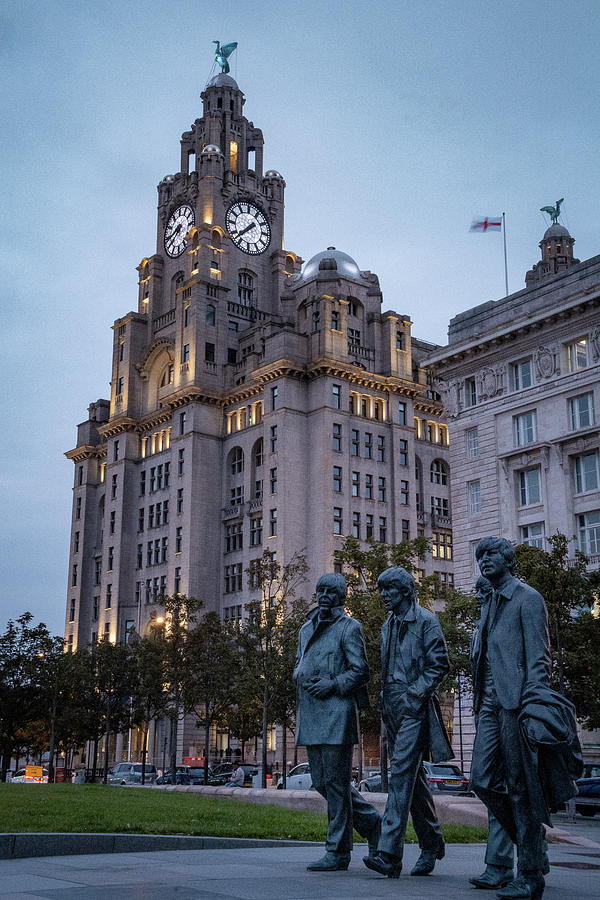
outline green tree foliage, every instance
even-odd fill
[[[444,605],[438,614],[447,645],[450,663],[450,673],[441,686],[441,690],[445,692],[452,690],[463,689],[465,680],[469,688],[471,679],[470,664],[470,647],[473,633],[479,618],[479,609],[475,595],[444,587],[434,575],[430,588],[438,597],[443,597]],[[462,683],[458,684],[459,678]]]
[[[145,781],[149,727],[152,720],[162,717],[165,713],[167,705],[167,694],[165,690],[165,664],[164,653],[165,647],[160,626],[155,625],[147,636],[133,640],[129,645],[134,669],[134,676],[132,700],[133,712],[133,722],[142,729],[142,785]]]
[[[549,551],[523,544],[516,547],[518,576],[541,593],[547,603],[552,661],[552,680],[555,688],[566,695],[575,704],[578,716],[586,728],[600,728],[600,656],[598,652],[600,632],[599,620],[591,613],[600,592],[600,572],[588,572],[586,557],[576,550],[574,559],[569,559],[569,542],[565,535],[558,533],[547,539]]]

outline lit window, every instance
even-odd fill
[[[588,343],[587,338],[581,338],[565,345],[568,371],[573,372],[586,368],[588,365]]]
[[[540,467],[530,469],[519,472],[519,500],[521,506],[529,506],[541,502],[541,478]]]
[[[513,423],[515,446],[521,446],[537,441],[537,415],[536,411],[532,411],[513,417]]]
[[[569,412],[569,417],[571,430],[577,430],[595,425],[594,395],[590,392],[570,399],[568,402]]]
[[[579,456],[575,457],[575,464],[574,468],[575,476],[575,487],[576,493],[582,493],[587,491],[596,490],[600,487],[599,464],[599,452],[595,451]]]

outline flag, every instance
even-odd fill
[[[502,216],[496,217],[486,217],[482,219],[473,220],[470,229],[471,232],[502,231]]]

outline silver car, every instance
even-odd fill
[[[295,789],[306,790],[313,789],[309,763],[301,763],[290,770],[286,780],[286,789]],[[277,785],[277,789],[283,789],[283,778],[279,778]]]
[[[107,781],[108,784],[126,785],[141,784],[142,778],[142,763],[123,762],[116,765],[109,770]],[[154,784],[157,778],[157,771],[155,766],[147,764],[145,768],[145,783],[150,784]]]

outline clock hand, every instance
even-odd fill
[[[253,222],[240,232],[238,232],[237,236],[240,237],[252,229],[257,225]]]

